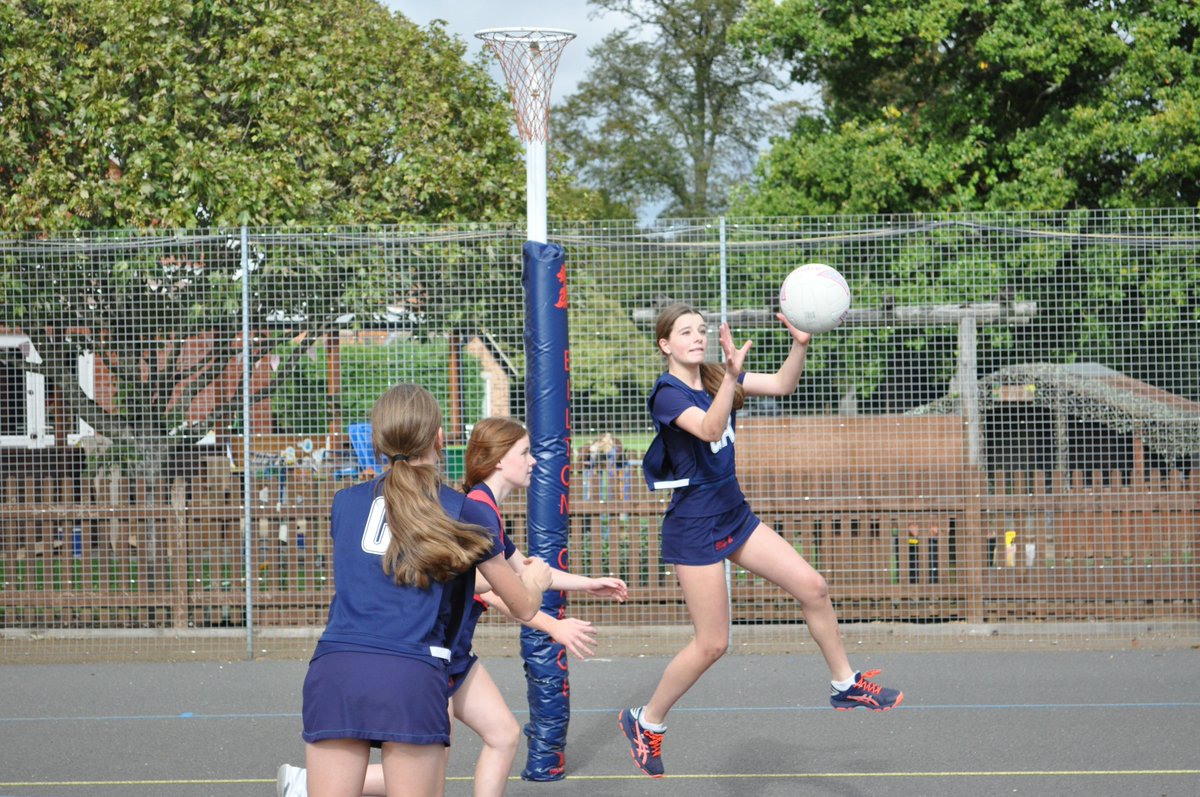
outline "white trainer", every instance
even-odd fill
[[[307,797],[307,774],[306,769],[284,763],[278,768],[276,785],[278,797]]]

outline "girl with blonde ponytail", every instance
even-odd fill
[[[452,715],[478,734],[483,744],[474,770],[473,797],[498,797],[504,793],[521,736],[521,728],[493,679],[472,651],[473,631],[484,610],[491,606],[512,617],[512,610],[495,591],[484,591],[492,585],[478,578],[475,591],[484,593],[470,604],[464,625],[452,649],[449,668]],[[508,417],[489,417],[475,424],[465,451],[465,478],[463,489],[469,500],[485,508],[493,529],[500,536],[507,565],[522,576],[533,560],[526,558],[505,533],[499,507],[513,491],[528,488],[535,463],[528,432],[521,422]],[[592,624],[572,617],[557,618],[540,611],[524,624],[544,632],[581,660],[595,654],[595,639]],[[628,597],[625,581],[614,577],[593,578],[552,569],[551,589],[578,591],[623,602]],[[303,776],[303,769],[284,764],[278,769],[277,782],[281,797],[306,797],[303,789],[295,785]],[[361,794],[372,797],[386,794],[385,776],[380,766],[374,763],[368,767]],[[377,438],[375,447],[384,452],[396,450]]]
[[[397,583],[426,588],[431,581],[443,581],[468,569],[490,549],[491,541],[480,529],[450,518],[439,506],[438,493],[442,483],[439,467],[442,436],[440,411],[431,393],[415,385],[400,385],[383,394],[374,407],[371,420],[374,449],[391,464],[382,477],[381,490],[386,503],[388,526],[392,533],[383,560],[383,569],[394,577]],[[439,455],[433,458],[421,457],[432,450]]]
[[[326,626],[310,662],[303,689],[303,737],[306,742],[306,790],[313,797],[360,793],[373,747],[380,748],[386,795],[441,795],[444,790],[446,754],[450,736],[448,663],[474,593],[476,568],[521,620],[532,619],[550,582],[550,568],[539,560],[528,560],[519,577],[504,559],[504,548],[487,509],[440,482],[438,467],[443,441],[440,409],[431,394],[420,386],[403,383],[383,393],[372,411],[373,441],[378,453],[391,464],[382,476],[337,492],[331,514],[335,592]]]

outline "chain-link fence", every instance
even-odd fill
[[[572,570],[624,577],[632,599],[624,607],[572,596],[568,612],[597,622],[606,638],[638,646],[688,629],[672,570],[658,560],[658,527],[666,498],[646,489],[638,462],[653,434],[644,399],[663,365],[652,339],[655,310],[668,301],[686,301],[753,342],[748,369],[774,372],[791,342],[775,315],[779,283],[798,264],[821,261],[841,270],[855,294],[845,325],[814,340],[799,390],[787,398],[751,398],[737,420],[739,476],[753,508],[826,575],[843,628],[861,641],[926,641],[955,629],[1041,629],[1078,644],[1135,628],[1196,639],[1200,522],[1200,223],[1194,210],[963,215],[671,221],[647,228],[624,222],[552,223],[550,237],[567,252],[573,449],[570,504]],[[307,651],[332,593],[327,517],[332,493],[378,468],[362,434],[373,400],[391,383],[414,380],[430,388],[444,408],[447,476],[459,480],[466,434],[479,418],[525,411],[520,224],[308,229],[154,230],[5,237],[0,249],[0,656],[135,656],[153,640],[172,640],[196,655],[271,654],[291,635]],[[807,642],[797,602],[734,567],[730,579],[736,649],[777,649]],[[504,507],[517,539],[523,536],[523,497]],[[484,630],[516,643],[516,630],[493,621]]]

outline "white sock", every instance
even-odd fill
[[[858,680],[857,672],[847,680],[843,681],[831,681],[832,688],[838,692],[844,691],[852,687]]]
[[[667,726],[664,724],[657,724],[651,723],[643,719],[644,706],[636,709],[632,712],[634,717],[643,729],[656,733],[662,733],[666,731]]]

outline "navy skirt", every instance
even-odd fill
[[[303,688],[303,739],[307,742],[335,739],[362,739],[377,747],[386,742],[450,745],[447,674],[443,667],[404,655],[339,651],[321,655],[310,662]]]
[[[761,522],[751,510],[748,503],[744,501],[736,507],[714,516],[698,517],[679,517],[669,510],[664,517],[661,528],[662,562],[667,563],[700,566],[720,562],[727,558],[745,543]]]

